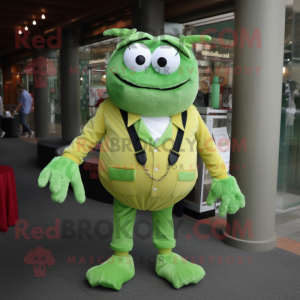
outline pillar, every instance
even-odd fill
[[[253,251],[263,251],[273,249],[276,245],[276,235],[274,231],[275,223],[275,213],[280,127],[283,55],[285,22],[285,0],[240,0],[235,2],[235,30],[239,37],[239,44],[235,47],[234,62],[234,67],[241,67],[242,73],[234,74],[233,83],[232,141],[240,144],[243,140],[246,144],[246,148],[236,149],[231,155],[231,162],[234,167],[230,174],[235,176],[240,187],[246,198],[246,206],[235,214],[227,216],[228,226],[225,233],[227,237],[224,241],[229,245],[241,249]],[[250,41],[253,34],[257,36],[252,48],[246,38],[244,48],[241,42],[248,34]],[[251,74],[246,74],[245,67],[251,67]],[[258,42],[261,36],[261,48]]]
[[[34,98],[34,111],[35,133],[36,137],[40,138],[49,136],[49,113],[48,94],[47,81],[47,77],[39,81],[37,76],[33,74],[34,86],[33,90]],[[41,71],[46,65],[46,60],[49,55],[49,50],[50,49],[46,48],[41,49],[32,49],[32,57],[35,62],[34,66],[39,68]],[[45,84],[40,83],[46,83]]]
[[[62,132],[62,140],[67,143],[69,143],[80,134],[80,110],[79,87],[79,35],[77,30],[69,29],[62,32],[62,47],[60,53],[60,63],[61,85],[61,110]]]
[[[145,32],[155,36],[164,35],[164,2],[157,0],[135,0],[132,4],[132,27],[135,28],[139,31]]]

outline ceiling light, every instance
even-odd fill
[[[106,78],[106,75],[103,75],[103,78]]]
[[[83,79],[81,76],[80,80],[82,81]]]
[[[26,25],[25,30],[28,31],[28,27]]]
[[[22,32],[20,29],[18,32],[21,36]]]
[[[43,19],[45,19],[45,15],[43,13],[42,18]]]
[[[36,21],[34,19],[33,21],[33,25],[36,25]]]

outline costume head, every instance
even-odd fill
[[[106,80],[108,93],[111,100],[117,107],[129,112],[145,116],[159,117],[160,116],[170,116],[184,111],[191,106],[195,99],[198,89],[198,65],[194,55],[190,49],[193,42],[202,42],[212,40],[209,36],[186,36],[181,35],[179,39],[178,38],[166,35],[155,37],[149,34],[141,32],[137,32],[136,29],[109,29],[104,32],[104,35],[110,35],[119,36],[122,40],[117,46],[109,61],[107,68],[107,76]]]

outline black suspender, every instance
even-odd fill
[[[127,127],[128,119],[128,113],[125,111],[120,109],[121,114],[131,140],[133,146],[135,151],[135,155],[137,159],[137,160],[141,165],[145,165],[147,160],[146,153],[144,149],[143,149],[138,136],[135,129],[134,124],[130,125],[132,126]]]
[[[175,141],[173,147],[173,148],[170,152],[169,159],[168,157],[169,165],[174,165],[177,161],[180,155],[181,154],[179,154],[183,138],[184,135],[184,131],[182,129],[178,128],[178,130]],[[186,124],[187,116],[187,111],[185,111],[181,113],[182,119],[183,128],[185,128]]]
[[[120,109],[121,114],[131,140],[133,146],[135,151],[135,155],[139,163],[144,166],[146,163],[147,159],[145,150],[143,149],[133,123],[131,126],[127,127],[128,119],[128,113],[123,110]],[[184,132],[182,129],[178,128],[178,130],[174,144],[168,159],[169,165],[174,165],[177,161],[180,155],[179,153],[183,138],[184,134]],[[186,125],[187,115],[187,111],[185,111],[181,113],[182,118],[182,122],[184,129]]]

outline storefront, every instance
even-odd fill
[[[5,66],[6,79],[3,86],[5,103],[4,108],[6,110],[12,112],[19,102],[19,96],[17,92],[17,84],[23,84],[24,88],[32,95],[32,105],[30,114],[27,117],[27,123],[32,130],[35,130],[34,111],[34,88],[45,88],[48,101],[49,119],[49,134],[60,135],[61,133],[60,106],[60,82],[59,78],[60,74],[59,69],[59,51],[48,51],[48,58],[42,58],[41,69],[46,68],[42,72],[46,72],[43,74],[39,70],[35,69],[36,65],[31,57]],[[39,78],[39,76],[43,77],[42,82]],[[50,70],[54,70],[54,72],[50,72]],[[41,81],[43,86],[40,86]],[[22,133],[20,129],[19,134]]]
[[[277,193],[276,208],[278,212],[286,212],[300,205],[300,93],[299,95],[300,86],[300,0],[287,0],[284,49],[282,91],[282,106],[281,119]],[[233,74],[241,72],[249,73],[254,72],[253,68],[249,68],[245,70],[233,69],[234,47],[235,39],[234,24],[234,13],[229,13],[224,15],[197,21],[191,22],[184,24],[185,35],[194,34],[209,34],[213,40],[206,45],[200,43],[196,43],[193,49],[198,62],[199,70],[199,90],[194,105],[198,107],[211,106],[211,85],[213,76],[219,76],[220,90],[220,108],[232,108],[232,94],[234,93],[233,80]],[[216,127],[227,126],[229,138],[231,135],[231,110],[228,110],[226,124],[221,119],[214,126]],[[203,187],[207,194],[208,194],[210,183],[209,175],[206,174],[204,181],[208,182],[209,186]]]

